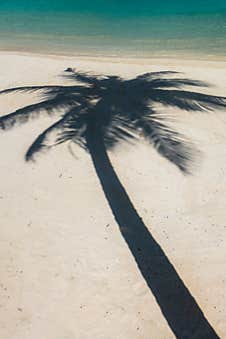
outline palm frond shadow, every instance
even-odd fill
[[[126,242],[137,264],[139,270],[153,294],[161,310],[171,329],[177,338],[219,338],[216,333],[160,246],[153,237],[135,209],[121,182],[117,176],[106,151],[112,149],[122,141],[136,141],[142,136],[165,158],[178,167],[184,173],[188,175],[195,151],[192,144],[179,133],[167,125],[165,116],[159,113],[155,105],[160,104],[166,108],[171,106],[192,112],[206,112],[216,109],[226,109],[226,98],[201,93],[182,89],[186,86],[199,87],[208,87],[206,83],[181,77],[180,73],[167,71],[142,74],[133,79],[126,80],[116,76],[97,76],[68,69],[65,78],[74,83],[69,86],[37,86],[13,88],[2,90],[0,94],[19,92],[32,92],[37,91],[42,94],[42,102],[25,107],[0,118],[0,129],[6,130],[46,114],[52,114],[58,117],[57,121],[38,136],[26,153],[26,160],[34,159],[36,154],[63,142],[73,142],[80,146],[90,153],[95,169],[105,195],[122,235]]]

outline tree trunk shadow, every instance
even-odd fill
[[[95,169],[110,207],[119,227],[120,231],[132,254],[142,275],[153,294],[160,308],[172,331],[177,338],[189,339],[198,338],[208,339],[211,338],[220,338],[205,317],[202,311],[160,246],[155,240],[139,216],[125,190],[117,176],[112,166],[109,158],[102,138],[100,134],[87,132],[86,137],[87,147],[90,152]]]

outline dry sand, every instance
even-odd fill
[[[35,164],[24,163],[24,153],[37,134],[50,123],[51,118],[44,118],[4,133],[0,132],[1,176],[0,203],[0,337],[4,339],[166,339],[174,337],[144,281],[119,231],[103,194],[88,154],[74,147],[76,158],[71,155],[66,145],[59,146],[47,154],[41,155]],[[186,177],[144,143],[135,146],[124,145],[110,156],[118,174],[138,211],[155,237],[161,245],[204,312],[206,316],[221,338],[226,338],[226,238],[226,137],[225,133],[226,112],[202,113],[187,113],[170,109],[169,114],[175,114],[177,128],[191,138],[202,153],[196,164],[193,176]],[[170,70],[184,71],[189,77],[210,81],[214,87],[204,91],[216,94],[226,95],[226,62],[166,60],[117,60],[23,55],[1,52],[0,57],[0,89],[13,86],[61,83],[65,80],[59,77],[66,67],[76,67],[83,71],[131,76],[147,71]],[[35,100],[33,95],[1,95],[1,115]]]

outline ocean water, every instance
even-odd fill
[[[9,50],[69,55],[97,55],[126,57],[130,56],[153,57],[194,56],[200,58],[208,58],[215,57],[226,58],[226,0],[192,0],[188,1],[182,0],[161,1],[153,0],[136,0],[132,1],[124,0],[112,0],[107,2],[102,0],[94,0],[88,4],[84,1],[76,0],[35,0],[1,0],[0,9],[0,50]]]

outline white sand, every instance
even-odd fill
[[[1,176],[0,203],[0,338],[7,339],[163,339],[174,338],[157,304],[142,278],[113,218],[91,163],[89,155],[74,147],[77,160],[69,152],[65,144],[40,157],[35,164],[24,163],[24,152],[41,130],[49,124],[51,118],[44,118],[8,132],[0,132]],[[209,114],[176,112],[170,108],[169,112],[177,116],[176,126],[193,140],[202,152],[202,158],[197,162],[193,177],[185,177],[172,165],[162,158],[152,149],[143,143],[136,146],[123,146],[110,156],[118,174],[138,211],[155,237],[161,245],[204,312],[206,316],[221,338],[226,338],[226,238],[226,134],[226,112],[217,112]],[[209,81],[216,86],[204,91],[221,95],[226,95],[226,62],[211,62],[171,60],[106,60],[35,56],[0,53],[0,89],[15,86],[62,83],[60,76],[66,67],[76,67],[81,70],[129,76],[148,71],[167,70],[178,70],[193,78]],[[0,96],[1,114],[5,114],[34,100],[32,95],[17,95]]]

